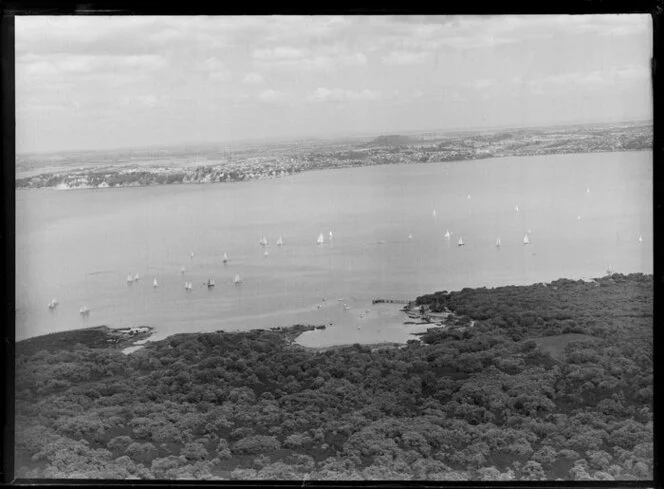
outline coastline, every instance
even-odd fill
[[[530,458],[549,453],[552,463],[526,462],[551,479],[575,475],[587,452],[596,453],[597,436],[589,436],[588,415],[598,420],[601,438],[609,441],[606,454],[617,457],[612,479],[642,480],[651,474],[653,274],[608,275],[593,282],[558,279],[550,284],[436,292],[416,298],[416,307],[435,315],[450,309],[449,328],[431,327],[421,340],[405,344],[339,345],[329,348],[305,348],[292,341],[317,328],[313,324],[236,332],[180,333],[150,345],[138,355],[123,356],[117,349],[77,349],[74,340],[65,344],[69,351],[26,355],[19,342],[17,356],[17,448],[15,454],[21,478],[82,477],[160,479],[181,476],[191,479],[282,479],[284,474],[296,480],[391,477],[395,458],[379,457],[386,446],[398,457],[410,457],[411,463],[400,463],[400,479],[431,479],[413,466],[433,463],[440,480],[484,480],[488,469],[517,479],[530,477],[523,467],[523,454]],[[482,459],[467,451],[469,439],[487,440]],[[609,480],[599,466],[583,476],[585,480]],[[339,474],[333,471],[348,466],[356,472]],[[414,439],[424,450],[412,451]],[[556,425],[547,419],[568,421]],[[75,465],[61,463],[64,457]]]
[[[533,153],[513,154],[509,153],[486,156],[479,155],[474,157],[454,159],[438,159],[422,161],[414,160],[383,161],[378,163],[356,164],[339,164],[327,166],[318,166],[294,170],[283,174],[251,176],[230,180],[198,180],[194,179],[168,182],[158,181],[165,175],[174,173],[181,168],[172,168],[166,173],[146,172],[156,179],[147,183],[141,183],[134,181],[124,184],[114,184],[110,185],[104,182],[95,185],[84,183],[77,185],[70,185],[62,182],[63,179],[72,178],[80,179],[86,177],[90,170],[84,170],[77,173],[72,172],[64,173],[38,173],[28,177],[16,177],[16,190],[32,190],[51,189],[61,191],[88,190],[100,190],[124,188],[139,188],[176,185],[201,185],[228,184],[285,178],[308,172],[393,165],[404,164],[433,164],[456,163],[467,161],[490,160],[505,158],[521,158],[537,156],[549,156],[579,154],[634,152],[653,151],[652,146],[643,148],[613,149],[563,151],[542,153]],[[53,185],[43,185],[35,184],[19,185],[18,180],[29,180],[33,179],[54,178],[60,179],[60,183]],[[136,173],[136,167],[128,167],[126,172],[110,173],[115,176]]]

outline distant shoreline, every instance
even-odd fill
[[[115,165],[95,160],[95,154],[71,155],[70,159],[62,157],[72,167],[69,171],[62,166],[56,171],[48,170],[50,165],[44,161],[42,172],[38,167],[41,160],[34,156],[24,156],[17,161],[17,168],[23,168],[28,176],[16,177],[15,188],[99,189],[104,188],[140,187],[158,185],[229,183],[278,178],[316,170],[401,164],[457,162],[512,157],[642,151],[652,151],[652,125],[633,125],[625,127],[618,125],[609,128],[579,127],[519,130],[441,136],[436,138],[403,136],[381,136],[373,140],[350,145],[345,141],[304,148],[249,149],[235,153],[224,152],[219,148],[192,148],[187,152],[167,154],[168,162],[152,160],[149,153],[134,155],[119,151]]]
[[[319,168],[313,168],[285,175],[240,180],[213,182],[194,181],[186,182],[135,184],[110,186],[85,186],[61,188],[54,186],[26,187],[16,187],[17,190],[42,190],[47,189],[61,191],[92,190],[110,190],[124,188],[140,188],[174,186],[217,185],[222,185],[255,182],[263,180],[274,180],[305,173],[320,171],[340,170],[352,168],[363,168],[372,166],[409,165],[424,165],[428,164],[433,165],[445,163],[457,163],[465,161],[493,160],[504,158],[520,158],[545,156],[576,155],[606,153],[620,153],[653,151],[653,148],[645,148],[641,149],[592,151],[565,153],[567,152],[540,154],[508,155],[498,155],[489,157],[457,160],[425,161],[403,162],[388,162],[380,164],[338,166]]]

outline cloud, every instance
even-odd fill
[[[346,90],[337,88],[331,89],[319,87],[307,95],[306,100],[310,102],[325,102],[329,101],[334,102],[346,102],[369,101],[374,101],[380,99],[380,93],[376,91],[365,89],[360,91]]]
[[[304,58],[307,53],[304,49],[287,46],[279,46],[274,48],[269,48],[255,49],[252,54],[252,58],[261,61],[297,60]]]
[[[262,49],[254,51],[253,58],[258,67],[266,68],[289,69],[295,69],[305,71],[316,71],[329,72],[344,67],[360,66],[367,63],[367,57],[361,52],[351,53],[323,54],[318,53],[314,53],[309,50],[282,47],[273,49]]]
[[[287,101],[290,97],[287,93],[279,91],[272,89],[267,89],[258,93],[256,97],[259,101],[267,103],[279,103]]]
[[[262,75],[255,73],[249,73],[243,78],[243,82],[247,83],[248,84],[260,84],[264,82],[264,78]]]
[[[164,99],[153,94],[140,94],[142,95],[125,96],[120,99],[120,104],[126,106],[138,106],[148,108],[154,108],[165,105],[165,101]]]
[[[496,85],[496,81],[492,79],[480,79],[469,82],[463,85],[476,89],[480,90],[488,88]]]
[[[590,88],[615,86],[619,84],[631,84],[646,81],[650,78],[650,71],[647,67],[631,64],[627,65],[616,66],[603,70],[593,70],[585,72],[573,72],[557,74],[538,78],[533,80],[527,80],[526,83],[530,88],[536,91],[542,91],[547,88],[554,87],[581,87]]]
[[[425,52],[420,52],[404,51],[398,50],[400,51],[392,51],[381,59],[383,63],[389,66],[405,66],[425,63],[429,58],[429,53]]]
[[[208,78],[214,81],[221,81],[223,82],[231,80],[232,76],[230,70],[226,67],[224,63],[212,55],[197,64],[196,69],[207,74]]]
[[[18,75],[24,75],[30,77],[44,77],[70,74],[77,75],[96,72],[112,72],[121,71],[148,72],[160,70],[168,66],[166,58],[160,55],[130,55],[126,56],[114,55],[90,55],[68,54],[58,54],[49,56],[33,55],[27,55],[17,62],[16,70]]]

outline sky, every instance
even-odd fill
[[[73,150],[93,150],[203,142],[209,143],[282,138],[329,137],[423,131],[652,119],[650,64],[652,55],[652,24],[649,14],[610,15],[480,16],[227,16],[157,17],[131,16],[16,16],[16,153]]]

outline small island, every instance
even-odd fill
[[[653,477],[653,275],[610,274],[591,281],[562,279],[546,284],[441,291],[418,297],[410,308],[435,317],[428,331],[398,347],[358,344],[319,351],[300,347],[293,340],[316,326],[176,335],[150,343],[130,355],[121,354],[120,347],[143,334],[97,328],[55,334],[16,343],[16,470],[20,478],[183,479],[210,480],[504,480],[645,480]],[[117,345],[105,340],[119,338]]]

